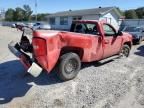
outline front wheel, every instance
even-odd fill
[[[81,67],[81,63],[80,59],[78,55],[74,53],[69,53],[62,55],[60,59],[59,65],[59,69],[58,76],[59,76],[61,80],[66,81],[70,80],[76,77]]]
[[[120,55],[123,57],[128,57],[130,53],[130,47],[127,45],[123,45],[123,47],[122,47]]]

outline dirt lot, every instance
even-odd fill
[[[34,78],[29,75],[25,75],[25,70],[17,58],[11,54],[6,45],[12,40],[18,40],[21,33],[15,29],[3,27],[0,27],[0,108],[144,108],[144,42],[140,45],[133,46],[131,53],[129,58],[125,59],[119,59],[117,58],[104,60],[100,62],[96,63],[83,64],[82,68],[78,76],[73,80],[66,82],[62,82],[56,77],[54,72],[48,76],[46,73],[42,73],[38,78]]]

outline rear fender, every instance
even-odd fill
[[[84,50],[81,48],[77,47],[73,47],[67,46],[68,47],[63,47],[60,52],[60,56],[67,53],[72,52],[77,54],[80,58],[82,60],[84,54]]]
[[[56,65],[60,55],[60,49],[56,49],[48,53],[47,58],[48,65],[47,66],[47,70],[49,74],[50,72],[54,67]]]
[[[47,42],[47,58],[46,56],[47,60],[47,69],[46,69],[48,72],[49,74],[50,72],[54,67],[56,65],[60,55],[60,53],[62,46],[63,46],[61,41],[59,35],[48,39]]]

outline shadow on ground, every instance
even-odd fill
[[[34,82],[37,85],[48,85],[60,83],[63,81],[60,81],[56,74],[55,68],[51,74],[47,75],[46,71],[45,73],[44,71],[39,77],[35,78],[30,75],[26,73],[26,71],[23,67],[19,60],[13,60],[15,61],[10,61],[0,64],[0,104],[4,104],[9,102],[13,99],[17,97],[22,97],[29,91],[32,86],[32,85],[28,83]],[[97,67],[111,62],[115,60],[111,59],[110,60],[103,62],[99,62],[83,63],[82,68],[83,69],[93,65],[93,66]]]
[[[97,67],[102,66],[109,63],[115,61],[112,59],[110,60],[108,60],[103,62],[99,61],[101,62],[97,61],[88,63],[83,63],[82,65],[82,69],[92,66],[93,66]]]
[[[51,72],[53,73],[48,75],[47,74],[46,72],[43,72],[39,77],[35,78],[30,75],[26,74],[26,72],[22,65],[21,64],[18,60],[13,60],[15,61],[10,61],[0,64],[0,104],[4,104],[9,102],[13,99],[17,97],[21,97],[25,95],[30,89],[33,86],[27,83],[33,82],[38,85],[49,85],[59,83],[61,82],[57,77],[55,74],[55,72]]]
[[[136,55],[143,56],[144,58],[144,45],[142,46],[141,46],[138,48],[136,49],[139,51],[135,52]]]
[[[99,67],[112,62],[116,60],[117,59],[121,59],[121,56],[120,58],[117,54],[116,56],[113,56],[100,61],[96,61],[87,63],[83,63],[82,65],[82,69],[92,66],[97,67]]]

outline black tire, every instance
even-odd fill
[[[129,45],[124,44],[121,50],[121,53],[122,57],[128,57],[130,53],[130,49]]]
[[[72,79],[76,77],[81,67],[81,61],[78,55],[74,53],[65,53],[67,54],[62,55],[60,59],[59,66],[59,70],[58,74],[59,78],[63,81],[67,81]]]

